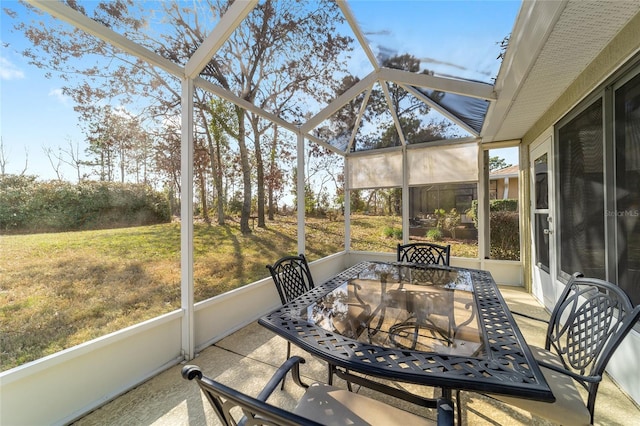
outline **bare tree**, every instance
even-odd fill
[[[267,189],[268,205],[268,216],[270,220],[274,220],[274,216],[276,212],[278,199],[277,194],[283,190],[286,176],[283,166],[283,162],[290,161],[292,157],[285,140],[280,135],[279,127],[274,125],[271,142],[269,145],[268,160],[268,168],[265,175]]]
[[[0,137],[0,174],[1,176],[5,176],[6,172],[6,167],[8,163],[8,155],[5,149],[2,137]]]
[[[62,164],[62,155],[61,150],[58,146],[57,152],[50,147],[43,146],[42,148],[49,161],[50,164],[55,172],[56,176],[59,181],[63,181],[64,177],[61,170]]]
[[[228,150],[228,143],[227,134],[237,135],[237,122],[233,107],[230,103],[214,98],[211,102],[211,112],[212,118],[209,124],[209,129],[212,137],[209,140],[209,155],[214,182],[216,201],[218,224],[225,225],[224,199],[224,165],[223,156]]]
[[[9,162],[9,154],[6,150],[3,141],[2,137],[0,137],[0,176],[4,176],[7,174],[6,169]],[[18,175],[23,176],[25,175],[28,168],[28,150],[25,146],[25,162],[24,167]]]
[[[66,164],[72,167],[76,173],[76,177],[79,183],[84,177],[82,174],[81,167],[86,164],[86,161],[82,160],[80,146],[77,142],[74,144],[71,138],[67,138],[67,147],[60,150],[63,156],[62,156],[61,160]]]
[[[311,9],[307,3],[266,1],[258,6],[243,22],[216,56],[203,71],[204,75],[212,77],[223,87],[234,92],[246,101],[273,111],[283,111],[282,102],[289,102],[297,92],[326,100],[335,89],[327,85],[335,72],[341,71],[342,62],[336,60],[339,54],[347,50],[352,39],[335,35],[335,26],[342,18],[335,2],[320,2],[317,9]],[[246,136],[244,111],[237,107],[238,119],[238,140],[243,179],[243,203],[241,219],[241,232],[246,233],[252,232],[248,223],[251,207],[252,187],[249,151],[245,140]],[[259,128],[259,120],[250,114],[248,123],[252,124],[258,188],[259,225],[264,227],[264,169],[260,140],[265,128]],[[220,10],[226,8],[228,2],[218,2]],[[322,53],[317,56],[308,55],[310,51]],[[281,88],[275,93],[274,87]]]
[[[262,106],[293,122],[301,112],[284,107],[295,97],[314,97],[325,100],[336,90],[328,85],[336,73],[344,72],[344,64],[337,57],[349,50],[352,40],[337,33],[336,28],[343,18],[335,1],[321,0],[314,8],[305,2],[274,2],[267,0],[258,5],[241,24],[201,74],[250,103]],[[5,8],[9,17],[16,19],[15,27],[28,37],[34,48],[22,52],[31,63],[69,80],[62,92],[72,98],[83,121],[90,123],[107,101],[115,107],[138,105],[140,99],[145,99],[144,113],[156,120],[156,136],[179,113],[181,92],[179,81],[160,70],[146,65],[116,48],[90,35],[51,20],[44,25],[36,20],[31,23],[23,21],[21,15]],[[65,0],[67,5],[174,62],[183,65],[206,38],[213,23],[223,15],[232,2],[227,0],[211,0],[190,4],[175,0],[157,3],[166,16],[161,32],[148,31],[152,15],[143,9],[147,3],[119,0],[94,2],[89,9],[73,0]],[[238,126],[236,132],[227,132],[237,143],[243,186],[241,229],[244,233],[252,232],[248,223],[251,206],[253,167],[258,170],[259,205],[264,206],[264,186],[262,152],[252,152],[247,143],[251,119],[242,108],[234,107]],[[117,150],[107,128],[96,127],[85,131],[94,148],[93,155],[102,179],[114,179],[114,166],[120,166],[121,179],[125,171],[124,149]],[[207,123],[210,94],[198,95],[195,104],[195,127],[201,131],[209,144],[214,142]],[[165,170],[175,162],[166,160],[162,166],[169,179],[175,179],[176,172]],[[260,133],[267,127],[254,127],[254,143],[260,143]],[[282,96],[274,96],[271,90],[275,80]],[[173,140],[161,146],[155,137],[157,150],[172,145]]]

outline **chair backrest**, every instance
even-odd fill
[[[189,365],[182,368],[182,376],[186,379],[191,380],[195,379],[203,393],[211,404],[222,424],[226,426],[247,425],[295,426],[299,425],[308,426],[320,426],[321,424],[306,418],[267,403],[238,391],[203,375],[202,371],[197,366]]]
[[[397,251],[397,262],[408,262],[424,264],[437,264],[449,266],[450,256],[450,245],[445,246],[431,243],[410,243],[404,245],[398,244]]]
[[[282,257],[272,265],[267,265],[277,289],[280,297],[283,304],[287,303],[308,291],[314,287],[312,276],[308,264],[304,255],[300,254],[297,256],[290,256]]]
[[[640,305],[635,307],[624,291],[617,286],[605,281],[593,278],[586,278],[577,272],[571,278],[555,306],[548,324],[545,348],[559,355],[567,370],[584,377],[576,379],[588,390],[589,396],[587,405],[593,419],[593,413],[598,386],[607,364],[616,349],[640,317]]]

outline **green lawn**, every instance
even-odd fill
[[[176,309],[180,307],[180,227],[178,223],[142,227],[62,233],[0,236],[0,366],[3,371]],[[268,221],[266,229],[256,228],[252,234],[244,236],[239,231],[239,223],[230,220],[227,226],[211,226],[201,223],[195,224],[194,251],[194,278],[195,300],[200,301],[267,276],[265,265],[286,254],[295,254],[297,249],[295,217],[279,217],[274,221]],[[399,240],[385,236],[384,227],[400,227],[400,218],[383,216],[357,216],[352,221],[352,250],[394,252]],[[344,249],[344,224],[343,220],[308,219],[306,225],[308,258],[314,260]],[[477,246],[451,241],[454,256],[477,256]]]

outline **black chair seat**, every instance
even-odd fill
[[[491,397],[507,404],[515,406],[533,413],[543,413],[546,419],[564,426],[590,425],[591,415],[581,396],[574,380],[569,376],[545,367],[540,368],[556,399],[555,403],[551,403],[499,395],[490,395]],[[542,348],[530,346],[535,358],[546,363],[554,364],[559,368],[564,368],[560,357]]]
[[[489,395],[494,398],[529,411],[531,413],[564,425],[573,424],[593,424],[597,392],[608,362],[619,345],[640,318],[640,305],[634,307],[629,297],[617,286],[605,281],[593,278],[586,278],[577,272],[570,279],[555,306],[547,326],[545,348],[530,347],[556,399],[555,403],[545,403],[497,395]],[[586,403],[577,389],[578,383],[586,390],[587,399]]]
[[[189,365],[182,368],[182,378],[196,381],[224,426],[247,425],[281,425],[285,426],[354,425],[396,425],[400,426],[415,425],[453,425],[453,406],[450,400],[438,400],[437,421],[424,418],[362,395],[321,383],[314,383],[310,387],[301,382],[298,365],[305,362],[302,357],[293,356],[283,363],[257,397],[252,397],[205,376],[197,366]],[[295,383],[307,389],[293,411],[288,411],[265,402],[290,370]]]

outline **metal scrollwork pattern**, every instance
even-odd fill
[[[471,274],[473,281],[476,307],[487,349],[485,356],[473,357],[446,355],[407,349],[386,348],[350,339],[312,324],[301,318],[301,313],[318,298],[333,290],[369,267],[370,262],[362,262],[345,271],[278,310],[260,319],[260,324],[272,330],[309,352],[333,364],[374,376],[408,382],[455,389],[464,389],[507,394],[543,400],[553,400],[553,396],[519,331],[514,327],[515,323],[489,272],[458,268]]]

